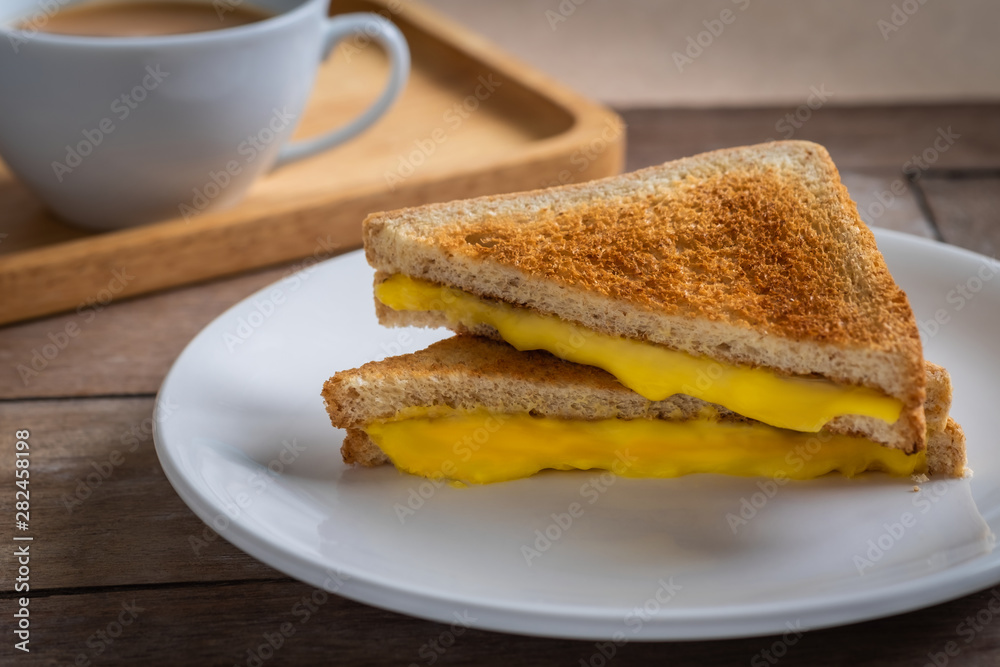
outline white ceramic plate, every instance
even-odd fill
[[[979,255],[910,236],[881,231],[876,235],[893,275],[909,295],[924,334],[926,356],[950,369],[955,387],[954,417],[965,427],[974,479],[925,482],[916,493],[908,481],[874,475],[778,485],[764,480],[699,475],[673,480],[618,479],[598,472],[548,472],[523,481],[456,489],[399,473],[392,468],[350,469],[339,461],[342,433],[331,427],[318,392],[333,372],[397,353],[420,349],[445,335],[437,331],[381,328],[373,315],[369,268],[358,251],[293,274],[227,311],[202,331],[179,357],[161,388],[155,422],[155,445],[169,481],[197,515],[244,551],[293,577],[359,601],[424,618],[535,635],[627,641],[737,637],[830,626],[902,612],[954,598],[1000,581],[1000,554],[993,551],[993,535],[1000,526],[1000,453],[997,449],[995,401],[1000,394],[1000,267]]]

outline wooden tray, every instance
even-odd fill
[[[583,98],[544,75],[516,61],[477,36],[418,4],[391,0],[336,1],[336,12],[377,11],[392,19],[404,32],[411,48],[414,67],[406,90],[396,105],[377,125],[359,138],[321,156],[286,167],[260,180],[241,204],[231,210],[116,232],[94,233],[60,223],[0,165],[0,324],[26,319],[301,258],[322,258],[360,244],[360,222],[369,211],[582,181],[619,173],[624,160],[624,127],[618,115]],[[389,65],[379,48],[347,40],[323,69],[296,137],[311,136],[357,115],[379,92]]]

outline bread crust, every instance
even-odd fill
[[[923,449],[925,384],[921,343],[908,300],[892,279],[867,227],[862,223],[825,149],[815,143],[792,141],[717,151],[590,183],[373,214],[363,223],[367,261],[384,274],[401,273],[538,310],[606,333],[640,339],[729,363],[766,366],[790,374],[816,373],[838,382],[875,387],[905,403],[902,415],[887,436],[887,444],[911,452]],[[444,320],[413,313],[392,314],[379,310],[383,324],[444,325]]]
[[[966,438],[963,430],[952,418],[948,417],[942,430],[930,434],[928,438],[927,457],[928,470],[930,474],[952,477],[962,477],[967,473],[966,464]]]
[[[927,376],[926,395],[924,410],[928,433],[936,433],[945,430],[949,417],[953,393],[950,376],[944,368],[929,361],[925,361],[925,367]]]

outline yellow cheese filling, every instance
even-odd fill
[[[372,423],[364,429],[399,470],[424,477],[484,484],[528,477],[544,469],[604,469],[626,477],[674,477],[695,473],[714,473],[742,476],[761,476],[805,480],[838,471],[850,477],[867,470],[881,470],[900,477],[926,471],[925,453],[907,455],[900,450],[885,447],[865,439],[823,432],[810,434],[780,429],[757,423],[723,423],[704,417],[680,423],[656,419],[580,421],[533,417],[527,414],[496,414],[445,409],[429,412],[418,409],[407,411],[397,420]]]
[[[776,427],[816,433],[830,420],[841,415],[862,415],[894,423],[900,415],[903,402],[870,388],[840,385],[825,379],[782,376],[767,369],[735,366],[669,349],[661,345],[599,333],[577,324],[525,308],[485,300],[466,292],[397,274],[376,286],[375,295],[381,302],[395,310],[442,311],[451,324],[469,327],[488,325],[496,329],[501,337],[518,350],[544,350],[569,361],[599,367],[614,375],[622,384],[654,402],[676,394],[685,394],[723,406],[739,414]]]

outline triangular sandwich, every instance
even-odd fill
[[[926,450],[926,372],[916,322],[906,297],[891,277],[870,230],[862,222],[825,148],[809,142],[787,141],[717,151],[590,183],[371,214],[364,223],[365,256],[375,269],[376,310],[381,323],[391,326],[440,326],[506,341],[519,350],[545,350],[568,361],[600,367],[653,404],[681,395],[719,406],[742,417],[786,430],[859,436],[911,455]]]

